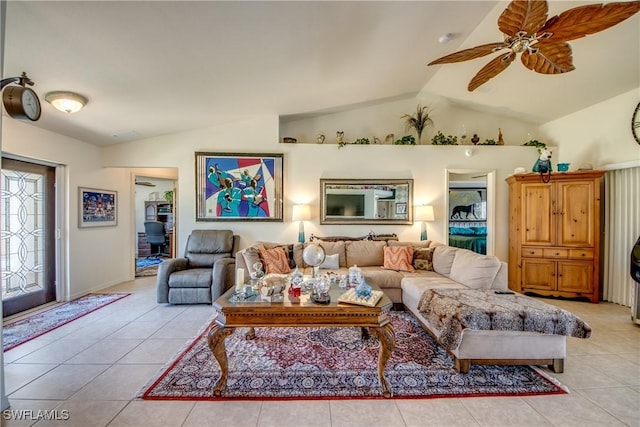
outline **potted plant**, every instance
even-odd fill
[[[418,104],[414,115],[404,114],[401,118],[405,120],[406,129],[415,129],[418,137],[418,143],[421,143],[421,136],[424,130],[425,129],[430,126],[433,126],[433,121],[429,115],[428,106],[423,106]]]
[[[395,141],[394,140],[394,145],[416,145],[416,143],[415,138],[411,135],[406,135],[399,139]]]
[[[500,145],[493,139],[486,139],[484,142],[476,144],[479,145]]]
[[[457,137],[455,136],[450,135],[446,136],[440,131],[438,131],[434,137],[432,139],[432,144],[435,145],[458,145],[457,142]]]
[[[546,144],[537,140],[533,139],[530,140],[523,144],[525,146],[535,146],[537,149],[539,153],[543,150],[542,149],[546,148]]]

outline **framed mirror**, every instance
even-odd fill
[[[320,179],[320,224],[413,224],[413,179]]]

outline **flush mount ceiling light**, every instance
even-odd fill
[[[53,92],[50,92],[45,95],[45,100],[53,105],[58,110],[68,113],[73,113],[78,111],[89,101],[84,96],[68,91],[57,91]]]

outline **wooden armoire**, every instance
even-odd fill
[[[516,292],[558,297],[585,298],[596,304],[600,299],[600,248],[602,209],[604,203],[602,171],[579,171],[581,172],[553,173],[546,183],[540,174],[515,174],[506,179],[509,186],[509,287]]]

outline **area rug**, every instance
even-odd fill
[[[153,276],[157,275],[158,268],[160,264],[165,260],[159,257],[150,257],[148,258],[140,258],[136,259],[136,268],[135,277]]]
[[[129,295],[129,293],[113,293],[109,294],[90,294],[33,315],[17,321],[3,325],[3,350],[6,351],[62,326],[72,321],[119,300]]]
[[[239,328],[225,340],[229,363],[229,372],[227,388],[220,397],[214,397],[211,390],[220,376],[220,367],[206,344],[206,327],[198,336],[187,343],[157,375],[136,396],[143,399],[164,400],[284,399],[383,398],[377,371],[379,341],[373,336],[362,340],[360,328],[257,328],[255,340],[245,340],[246,328]],[[468,374],[459,374],[453,368],[452,359],[407,312],[391,312],[392,320],[396,334],[396,347],[386,366],[386,377],[391,385],[395,398],[422,398],[488,396],[517,396],[567,393],[566,389],[542,371],[528,366],[472,366]]]

